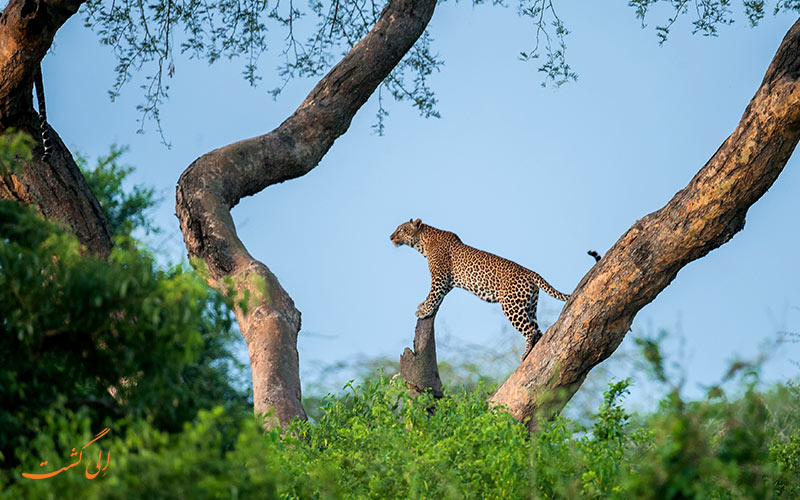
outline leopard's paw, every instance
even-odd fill
[[[419,305],[415,313],[416,317],[420,319],[423,319],[430,316],[430,312],[425,309],[424,303]]]

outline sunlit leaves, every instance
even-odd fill
[[[112,145],[108,154],[98,157],[95,168],[89,168],[87,159],[78,153],[75,159],[87,183],[103,208],[113,235],[117,236],[130,235],[134,228],[139,229],[147,234],[159,231],[148,216],[150,211],[157,204],[154,188],[138,185],[134,186],[128,191],[123,190],[123,183],[134,170],[132,166],[121,164],[120,159],[128,151],[127,147]]]
[[[22,167],[22,162],[32,160],[32,155],[31,149],[35,146],[35,141],[27,134],[23,132],[11,130],[6,130],[0,137],[0,177],[9,173],[18,173]]]

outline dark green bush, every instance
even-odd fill
[[[94,187],[111,185],[100,199],[115,206],[126,206],[124,221],[120,222],[114,248],[108,261],[87,256],[73,237],[29,208],[9,201],[0,201],[0,412],[0,467],[16,464],[48,420],[57,414],[72,411],[89,417],[94,428],[135,419],[145,419],[157,429],[179,432],[184,422],[192,421],[200,409],[222,405],[239,415],[247,411],[246,394],[235,387],[230,371],[238,364],[229,351],[237,335],[230,310],[224,299],[184,266],[159,267],[150,252],[128,235],[135,229],[148,226],[143,211],[152,205],[148,192],[137,190],[134,205],[119,189],[128,170],[116,169],[114,161],[104,161],[94,172]]]

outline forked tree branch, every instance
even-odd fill
[[[745,111],[737,128],[684,189],[677,193],[666,206],[636,222],[601,259],[579,283],[557,321],[547,332],[523,362],[490,399],[493,403],[504,405],[520,421],[527,419],[529,428],[536,428],[536,416],[548,417],[559,411],[579,387],[592,367],[609,357],[619,345],[628,331],[637,312],[656,297],[675,277],[681,268],[725,243],[744,227],[747,210],[768,190],[783,169],[800,138],[800,20],[787,33],[766,73],[762,83]]]
[[[224,292],[230,285],[240,298],[249,293],[251,298],[245,308],[237,301],[234,309],[243,335],[248,345],[253,381],[255,412],[264,414],[274,409],[274,416],[281,423],[306,416],[301,401],[296,340],[300,325],[300,314],[290,297],[267,267],[249,254],[237,235],[230,211],[242,197],[255,194],[271,185],[302,176],[315,167],[337,138],[347,130],[354,115],[423,33],[433,13],[436,0],[390,0],[373,29],[320,81],[294,113],[276,129],[265,135],[241,141],[215,150],[200,157],[185,170],[178,183],[176,209],[189,256],[202,262],[207,269],[207,281]],[[267,425],[276,425],[273,418]]]

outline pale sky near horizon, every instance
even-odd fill
[[[238,232],[251,254],[271,267],[304,316],[299,341],[301,373],[354,354],[397,356],[412,342],[416,305],[425,298],[430,284],[425,258],[407,247],[394,248],[388,237],[398,224],[412,218],[458,233],[463,242],[513,260],[537,272],[559,290],[569,294],[594,261],[585,252],[591,248],[603,253],[638,219],[664,205],[702,167],[736,125],[795,15],[768,16],[751,30],[741,15],[716,38],[692,36],[687,18],[677,24],[665,46],[659,47],[653,27],[667,16],[660,10],[643,30],[632,9],[620,2],[561,3],[559,14],[572,33],[568,38],[568,61],[581,77],[559,89],[541,88],[535,63],[519,62],[518,53],[531,47],[530,23],[517,17],[514,9],[449,3],[439,5],[429,28],[445,66],[431,78],[442,119],[423,119],[406,103],[389,102],[385,137],[372,134],[377,103],[374,95],[317,168],[304,177],[272,187],[243,201],[233,210]],[[181,172],[197,157],[214,148],[271,131],[293,111],[316,81],[293,81],[275,102],[267,91],[278,83],[275,68],[277,49],[260,60],[261,85],[253,90],[240,76],[243,61],[221,61],[210,68],[203,62],[177,58],[170,99],[161,109],[165,133],[173,148],[164,148],[153,123],[136,135],[141,80],[128,85],[115,103],[106,96],[114,80],[112,53],[76,17],[58,32],[55,48],[43,61],[49,120],[68,146],[93,158],[108,151],[110,143],[131,145],[124,160],[137,168],[131,182],[154,185],[165,200],[153,215],[164,231],[157,241],[162,255],[176,262],[186,254],[174,212],[174,186]],[[682,339],[688,390],[720,380],[730,359],[755,357],[763,343],[776,340],[780,332],[800,332],[800,230],[800,161],[796,152],[770,191],[750,209],[745,229],[722,247],[681,270],[674,282],[638,314],[633,327],[634,335],[668,330],[673,351]],[[437,330],[461,342],[494,345],[506,322],[499,305],[486,303],[459,289],[448,294],[437,317]],[[797,377],[800,345],[787,342],[774,352],[764,373],[771,380]],[[545,328],[554,321],[563,304],[547,296],[540,300],[539,321]]]

